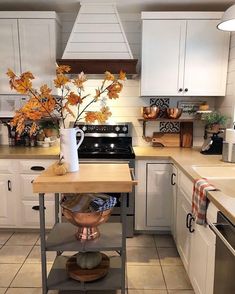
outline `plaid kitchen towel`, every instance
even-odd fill
[[[192,198],[192,214],[194,215],[196,219],[196,223],[200,225],[204,225],[206,221],[206,212],[208,204],[207,193],[209,191],[213,191],[217,189],[204,178],[202,178],[194,181],[193,195]]]

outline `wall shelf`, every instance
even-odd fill
[[[142,122],[143,126],[143,134],[142,136],[145,141],[150,142],[151,140],[151,138],[146,136],[146,126],[148,122],[158,122],[156,121],[165,122],[179,122],[180,124],[180,147],[192,147],[193,145],[193,121],[194,123],[195,119],[185,119],[181,118],[177,119],[159,118],[155,119],[149,119],[139,118],[138,121]]]

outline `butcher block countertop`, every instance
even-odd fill
[[[222,155],[203,155],[199,152],[201,148],[180,148],[138,147],[134,148],[137,160],[170,160],[181,170],[193,181],[201,176],[192,168],[195,166],[208,166],[212,168],[215,167],[235,167],[235,163],[227,163],[222,161]],[[208,181],[216,186],[220,191],[211,191],[208,193],[208,197],[211,202],[228,217],[233,224],[235,224],[235,179],[211,179]],[[223,176],[222,171],[219,175]]]
[[[33,185],[33,193],[49,193],[53,192],[72,193],[92,193],[111,192],[115,193],[126,192],[132,192],[133,186],[136,182],[132,180],[128,164],[102,164],[102,166],[99,164],[80,164],[79,172],[68,173],[62,176],[57,176],[54,174],[52,166],[42,173],[34,180]]]
[[[59,146],[47,147],[48,148],[38,147],[11,147],[2,145],[1,147],[0,145],[0,159],[58,159],[59,151]]]

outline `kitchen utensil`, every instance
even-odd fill
[[[167,118],[174,119],[178,119],[182,114],[182,108],[166,108],[166,114]]]
[[[185,123],[181,123],[180,132],[180,146],[185,148],[189,148],[193,146],[193,123],[189,122],[183,122]]]
[[[179,133],[162,133],[154,132],[153,134],[152,143],[153,147],[159,147],[159,145],[163,147],[179,147],[180,145],[180,137]]]
[[[151,106],[147,107],[142,107],[141,109],[142,115],[144,119],[155,119],[157,118],[159,114],[160,108],[156,106]]]

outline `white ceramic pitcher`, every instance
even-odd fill
[[[84,137],[84,133],[81,129],[77,128],[66,128],[64,129],[60,129],[60,157],[63,157],[65,163],[67,164],[68,168],[68,172],[75,172],[79,170],[79,162],[78,153],[77,151],[79,147],[83,141]],[[78,131],[81,134],[79,142],[77,144],[77,135]]]

